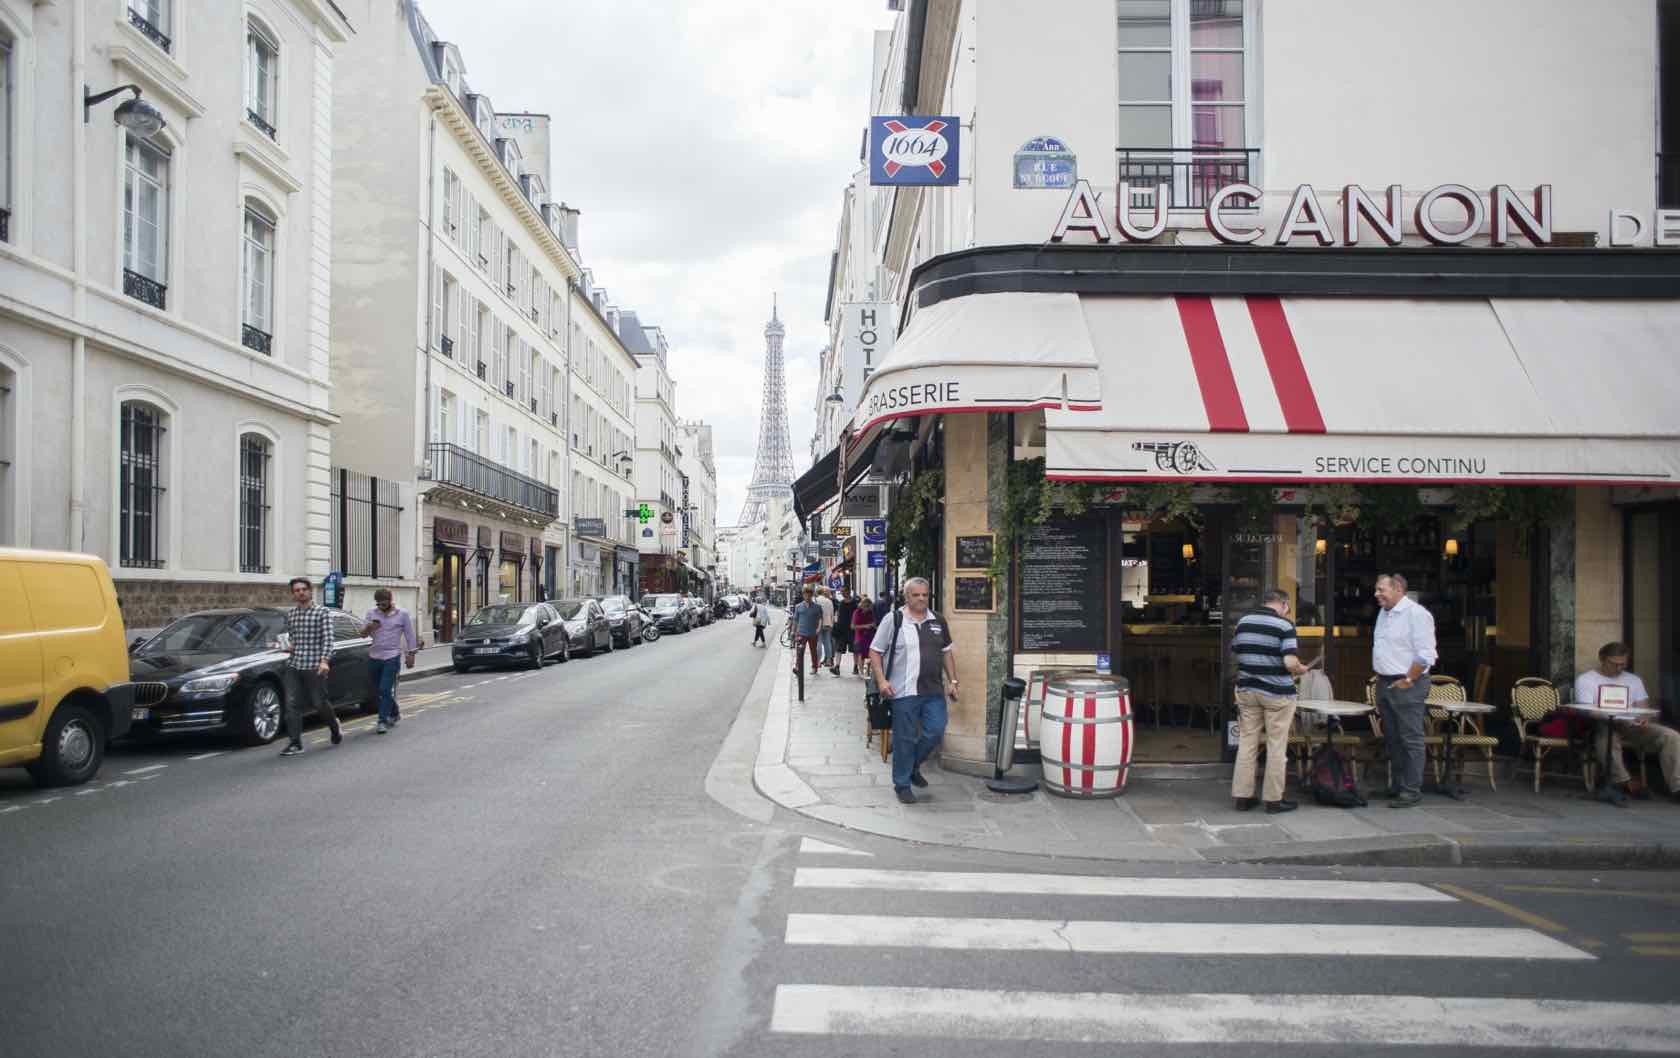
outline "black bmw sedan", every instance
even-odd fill
[[[131,679],[163,682],[170,688],[167,697],[157,705],[135,709],[130,735],[157,735],[186,732],[228,732],[255,746],[272,741],[282,728],[284,694],[282,671],[289,656],[284,649],[284,611],[270,608],[241,608],[203,611],[179,619],[149,639],[135,644],[130,652]],[[374,694],[366,671],[370,640],[361,635],[359,622],[346,612],[330,611],[335,642],[328,681],[328,694],[334,707],[370,708]]]

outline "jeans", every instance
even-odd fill
[[[947,703],[944,694],[930,695],[909,695],[892,699],[893,719],[892,770],[893,786],[902,791],[910,787],[912,774],[940,744],[947,724]]]
[[[1264,773],[1263,798],[1268,803],[1282,800],[1285,787],[1287,740],[1296,705],[1295,696],[1281,696],[1247,688],[1236,690],[1235,698],[1239,711],[1239,741],[1231,789],[1233,798],[1245,799],[1254,796],[1259,748],[1263,737],[1266,748],[1266,763]]]
[[[1425,674],[1410,688],[1394,688],[1392,680],[1379,676],[1375,695],[1390,759],[1390,774],[1389,787],[1392,791],[1420,795],[1425,761],[1424,723],[1429,682]]]
[[[306,670],[288,667],[284,669],[285,694],[284,713],[288,741],[301,744],[302,716],[306,697],[311,709],[320,716],[330,729],[337,729],[338,722],[329,702],[327,691],[327,677],[312,669]]]
[[[753,645],[757,645],[766,643],[765,636],[765,627],[762,625],[755,624],[754,629],[754,636]]]
[[[834,653],[832,627],[824,627],[819,630],[818,639],[821,650],[821,665],[825,666],[831,663]]]
[[[387,659],[368,659],[369,681],[375,692],[379,722],[388,723],[396,718],[396,704],[394,693],[402,659],[398,656]]]

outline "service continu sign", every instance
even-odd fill
[[[960,125],[955,117],[888,116],[871,118],[871,183],[875,185],[954,185],[958,177],[958,145]]]

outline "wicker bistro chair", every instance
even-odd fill
[[[1444,709],[1428,708],[1427,713],[1425,742],[1426,754],[1433,750],[1435,757],[1435,772],[1438,783],[1444,776],[1450,778],[1455,761],[1446,760],[1443,750],[1445,742],[1442,725],[1452,723],[1456,725],[1452,733],[1454,756],[1465,750],[1481,750],[1484,756],[1490,788],[1497,790],[1494,777],[1493,752],[1498,742],[1497,738],[1486,735],[1483,718],[1464,715],[1455,717]],[[1468,701],[1464,686],[1458,679],[1446,675],[1431,675],[1426,703],[1451,703]]]
[[[1545,757],[1554,750],[1572,752],[1577,749],[1569,738],[1545,736],[1536,733],[1535,728],[1560,708],[1561,700],[1557,688],[1548,680],[1536,677],[1525,677],[1516,681],[1511,690],[1511,711],[1521,742],[1518,760],[1518,772],[1522,771],[1522,758],[1524,754],[1532,753],[1533,788],[1536,793],[1540,791]],[[1590,753],[1580,754],[1583,783],[1590,789],[1592,785],[1592,762]]]

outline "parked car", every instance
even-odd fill
[[[679,595],[666,593],[643,596],[642,603],[650,612],[657,626],[662,633],[676,633],[689,631],[693,626],[692,612]]]
[[[108,741],[127,733],[135,709],[162,695],[162,687],[151,680],[136,686],[129,676],[123,620],[108,569],[99,557],[79,554],[0,548],[0,767],[24,766],[38,786],[63,786],[84,783],[99,771]]]
[[[627,596],[615,595],[599,600],[608,620],[615,644],[627,647],[633,646],[643,638],[646,620],[641,610],[632,603]]]
[[[494,603],[480,608],[470,616],[452,644],[451,656],[455,672],[465,672],[475,665],[522,664],[534,669],[540,668],[545,658],[557,655],[561,662],[569,660],[571,641],[559,614],[549,603]]]
[[[154,736],[192,732],[227,732],[254,746],[271,742],[280,732],[283,720],[285,649],[284,611],[272,607],[211,609],[182,617],[148,639],[135,643],[127,660],[134,680],[162,681],[168,695],[155,705],[135,708],[133,733]],[[373,707],[374,692],[366,669],[371,640],[361,634],[360,622],[346,612],[329,611],[335,647],[329,664],[328,699],[335,709],[352,706],[365,711]]]
[[[614,636],[608,617],[599,602],[588,598],[554,600],[551,604],[561,617],[570,650],[592,655],[598,650],[612,651],[614,644]]]
[[[710,607],[706,603],[704,599],[697,596],[689,596],[686,601],[692,613],[692,623],[697,626],[709,625],[713,619]]]

